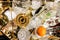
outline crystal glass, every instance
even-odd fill
[[[29,36],[30,36],[30,32],[24,29],[20,29],[20,31],[18,33],[18,39],[21,40],[28,40]]]

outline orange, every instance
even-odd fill
[[[46,28],[43,27],[45,26],[40,26],[37,30],[37,34],[42,37],[46,34]]]

